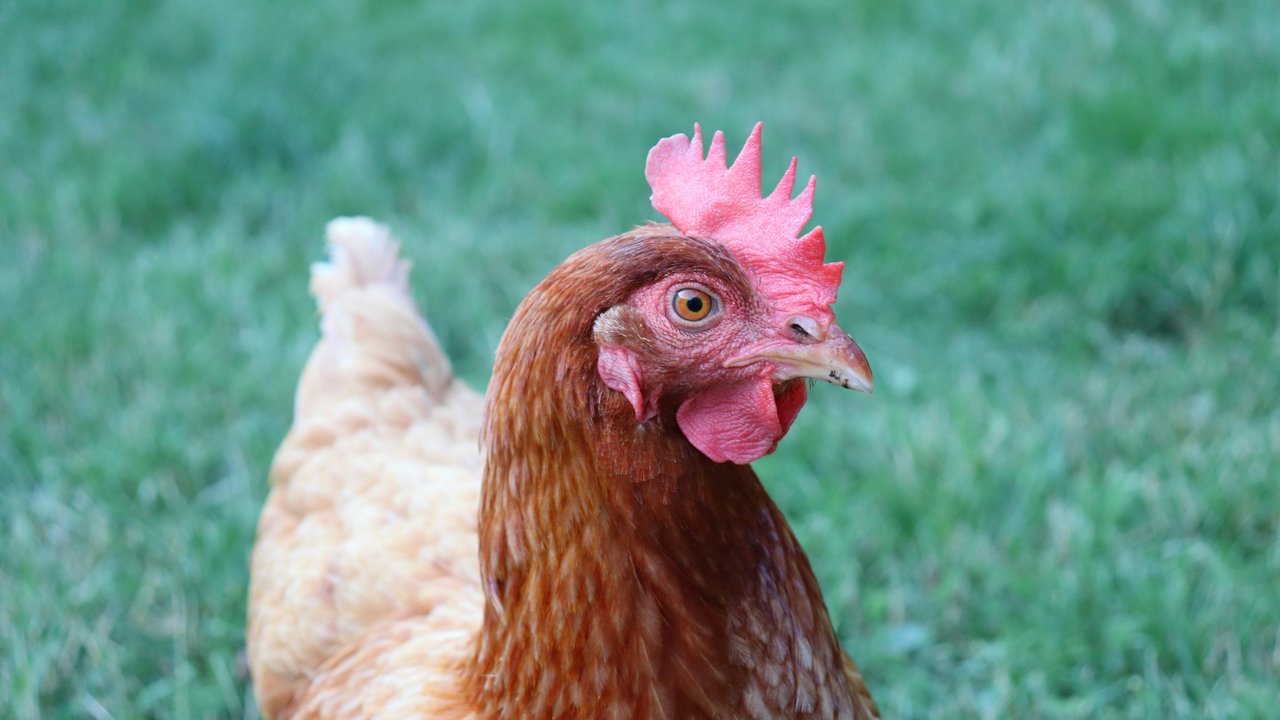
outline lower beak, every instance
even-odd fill
[[[726,366],[742,366],[758,362],[771,362],[775,367],[773,379],[778,382],[801,378],[825,381],[849,389],[873,393],[873,374],[865,355],[855,341],[835,324],[828,327],[827,339],[816,343],[790,343],[766,348],[727,362]]]

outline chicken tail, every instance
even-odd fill
[[[451,366],[429,326],[418,313],[408,285],[409,261],[399,258],[399,247],[386,227],[367,218],[339,218],[328,223],[326,234],[331,256],[329,262],[313,263],[310,287],[320,309],[322,338],[313,352],[299,384],[295,413],[300,418],[344,399],[368,397],[398,386],[421,385],[436,401],[442,400],[453,380]]]

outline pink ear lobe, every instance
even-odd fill
[[[634,408],[637,422],[646,422],[656,414],[656,408],[647,406],[641,387],[642,374],[636,356],[631,350],[615,345],[600,345],[597,366],[597,372],[608,387],[623,394]]]

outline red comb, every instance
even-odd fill
[[[761,122],[757,124],[734,163],[727,168],[724,135],[716,131],[705,161],[700,127],[696,123],[692,140],[682,133],[662,140],[649,151],[645,175],[652,189],[651,204],[686,235],[719,241],[756,277],[757,281],[782,310],[822,315],[822,319],[830,322],[830,305],[835,301],[844,263],[824,263],[825,241],[821,226],[803,235],[798,235],[812,215],[812,202],[816,181],[813,176],[798,197],[791,198],[795,183],[797,162],[795,157],[774,190],[766,198],[761,195]]]

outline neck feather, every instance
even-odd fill
[[[564,273],[557,269],[522,305],[501,345],[487,402],[485,475],[480,516],[480,558],[487,599],[482,630],[466,681],[482,718],[618,717],[633,718],[790,717],[841,717],[853,701],[843,674],[843,658],[807,561],[785,521],[749,467],[711,462],[684,440],[668,407],[644,425],[637,425],[631,405],[598,378],[589,327],[600,307],[565,313]]]

